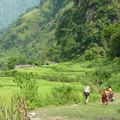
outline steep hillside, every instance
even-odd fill
[[[45,57],[43,53],[48,51],[48,46],[46,42],[50,41],[55,38],[55,33],[58,19],[64,10],[67,9],[73,5],[73,1],[69,2],[69,0],[62,1],[58,0],[59,1],[53,0],[48,0],[41,2],[41,5],[33,10],[25,14],[20,18],[18,20],[13,26],[9,28],[7,33],[1,38],[2,50],[4,49],[9,50],[7,49],[15,48],[20,49],[20,52],[32,57],[33,55],[34,59],[36,57],[38,58],[42,57],[40,56]],[[62,9],[63,8],[65,9]]]
[[[119,48],[120,42],[115,38],[119,36],[116,34],[120,28],[119,23],[119,10],[120,4],[118,0],[114,1],[114,0],[105,1],[107,0],[81,0],[74,0],[74,7],[64,12],[62,16],[59,20],[57,28],[55,35],[57,43],[56,45],[57,49],[52,50],[54,54],[55,50],[60,50],[61,56],[61,57],[67,59],[65,58],[70,59],[83,54],[85,53],[87,55],[91,55],[91,57],[94,57],[99,54],[102,56],[109,53],[114,56],[120,56],[120,51],[119,53],[120,47]],[[118,43],[116,46],[116,42]]]
[[[65,1],[57,0],[43,0],[40,5],[40,6],[22,16],[17,21],[13,26],[9,28],[7,33],[1,38],[1,49],[9,50],[13,48],[17,49],[21,53],[26,55],[32,58],[53,60],[57,61],[73,59],[80,56],[84,54],[87,60],[91,60],[98,57],[102,57],[107,55],[113,57],[120,57],[120,42],[119,40],[120,36],[120,32],[119,27],[120,29],[119,21],[120,11],[119,13],[120,4],[119,0],[108,0],[110,1],[102,0],[74,0],[63,0]]]
[[[2,27],[7,27],[11,22],[17,18],[18,18],[18,16],[22,13],[24,13],[26,9],[33,7],[33,6],[38,4],[40,0],[0,0],[0,29],[4,28]]]

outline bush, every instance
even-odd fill
[[[97,59],[104,55],[104,50],[96,44],[91,44],[90,48],[91,47],[90,49],[85,51],[84,56],[86,60],[90,60]]]
[[[95,55],[94,56],[94,52],[90,50],[86,50],[84,56],[86,60],[93,60]]]
[[[114,90],[118,92],[119,90],[120,92],[120,73],[116,74],[112,74],[114,75],[108,80],[107,85],[111,85],[113,89]]]
[[[93,93],[90,95],[90,102],[102,101],[101,100],[101,96],[99,94]]]
[[[112,56],[115,57],[120,57],[120,31],[117,32],[113,35],[112,36],[110,40],[110,51]]]
[[[108,69],[102,68],[100,68],[95,71],[95,75],[96,75],[98,79],[103,80],[107,80],[111,77],[111,73],[112,71]]]
[[[60,73],[54,73],[56,74],[51,73],[53,74],[41,75],[40,78],[43,79],[51,81],[64,82],[75,82],[76,81],[76,77],[75,77],[71,75],[71,76],[66,74]]]
[[[34,107],[37,106],[37,103],[39,99],[37,98],[39,98],[38,93],[38,88],[36,80],[33,78],[35,78],[33,73],[29,73],[17,72],[15,75],[15,77],[14,82],[18,84],[17,85],[21,88],[21,93],[25,98],[27,102],[30,107]]]
[[[1,71],[0,74],[1,77],[14,77],[17,71],[15,70],[7,70],[5,71]]]
[[[53,88],[52,93],[54,102],[57,104],[63,104],[61,105],[66,104],[73,103],[77,103],[81,102],[83,98],[82,99],[83,96],[79,94],[79,93],[74,87],[68,86],[62,85],[64,86],[58,87]]]

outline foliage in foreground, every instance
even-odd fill
[[[38,100],[37,102],[36,100],[38,96],[38,87],[36,82],[34,78],[34,74],[30,73],[27,73],[17,72],[15,76],[14,82],[17,83],[18,87],[19,86],[21,90],[21,95],[25,97],[26,102],[30,105],[34,104],[32,103],[37,104]]]
[[[3,102],[1,98],[0,100],[1,104],[0,102],[0,109],[1,107],[0,112],[0,120],[28,120],[28,116],[29,118],[28,114],[28,110],[25,100],[21,97],[20,97],[16,99],[13,97],[12,96],[11,101],[9,107],[5,105],[4,100]]]

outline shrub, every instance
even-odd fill
[[[113,90],[118,91],[116,92],[120,91],[120,74],[118,73],[119,74],[115,74],[108,80],[107,84],[112,86]]]
[[[86,60],[93,60],[94,58],[94,52],[90,50],[86,50],[84,56]]]
[[[102,101],[101,100],[101,96],[99,94],[93,93],[90,95],[90,102]]]
[[[21,88],[21,93],[25,98],[26,99],[29,106],[32,107],[37,105],[38,99],[39,98],[38,93],[38,88],[36,80],[34,78],[34,74],[33,73],[29,73],[17,72],[15,76],[14,82],[18,84],[17,85]]]
[[[95,73],[95,74],[98,78],[99,79],[103,80],[107,80],[111,77],[111,73],[112,71],[104,68],[100,68],[96,70]]]
[[[10,57],[8,60],[7,65],[8,69],[14,69],[15,65],[20,64],[27,64],[28,62],[26,57],[25,56],[22,56],[18,57]]]
[[[5,71],[1,71],[0,74],[1,77],[14,77],[14,75],[15,75],[17,71],[15,70],[7,70]]]
[[[112,56],[115,57],[120,57],[120,31],[118,31],[113,35],[112,36],[110,40],[110,51]]]
[[[51,81],[65,82],[75,82],[76,80],[76,78],[72,76],[66,74],[60,73],[56,73],[54,74],[53,72],[52,74],[42,75],[41,74],[40,78],[43,79]]]
[[[90,48],[91,46],[91,48],[85,51],[85,52],[84,56],[86,60],[91,60],[99,58],[103,55],[104,55],[104,50],[96,44],[91,44]]]
[[[54,101],[56,104],[65,104],[74,103],[78,103],[82,101],[82,95],[80,95],[76,89],[74,87],[68,86],[62,85],[64,86],[58,87],[53,88],[52,93]]]

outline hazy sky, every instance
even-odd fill
[[[36,5],[41,1],[39,0],[0,0],[0,28],[5,27],[7,26],[21,14],[25,12],[25,10],[32,7]]]

